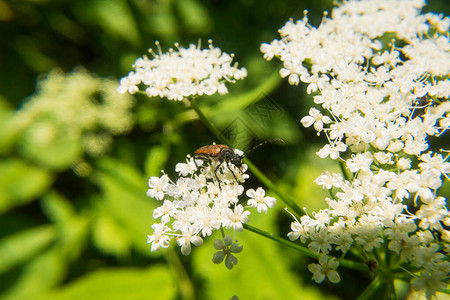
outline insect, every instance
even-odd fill
[[[231,172],[235,180],[238,181],[236,176],[230,166],[233,165],[241,171],[242,167],[242,161],[245,155],[236,153],[235,150],[226,145],[220,144],[213,144],[211,145],[207,145],[200,148],[195,151],[194,160],[199,159],[205,161],[218,161],[219,163],[214,170],[214,175],[217,181],[220,189],[220,182],[217,175],[217,171],[221,165],[225,163],[225,164]],[[270,142],[276,141],[285,142],[281,139],[270,139],[272,140],[267,140],[257,145],[248,151],[247,154],[256,149]]]

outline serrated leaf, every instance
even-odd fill
[[[0,242],[0,273],[6,272],[13,267],[23,263],[30,259],[47,247],[55,238],[56,234],[54,226],[48,225],[44,225],[12,234],[4,238]]]
[[[0,161],[0,192],[0,214],[12,208],[29,202],[35,199],[49,187],[54,177],[48,172],[44,170],[28,164],[22,161],[15,159],[10,159],[6,160]]]
[[[155,265],[146,269],[106,269],[88,274],[75,282],[62,289],[56,290],[42,298],[46,300],[76,300],[80,299],[111,300],[125,300],[156,299],[160,300],[169,299],[174,299],[176,292],[170,271],[164,266]]]

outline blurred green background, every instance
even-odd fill
[[[265,0],[215,1],[186,0],[30,0],[0,1],[0,127],[0,299],[228,299],[235,295],[242,299],[287,299],[356,298],[370,281],[342,270],[343,283],[338,286],[313,284],[307,266],[310,260],[247,231],[237,235],[244,247],[238,265],[231,271],[212,262],[214,236],[207,239],[202,247],[194,249],[190,257],[181,256],[178,247],[151,254],[145,235],[151,233],[152,211],[159,203],[145,196],[149,176],[159,176],[162,169],[173,178],[175,164],[200,147],[218,140],[184,103],[117,94],[115,90],[121,77],[127,74],[136,58],[143,55],[159,40],[164,51],[178,42],[185,47],[200,40],[205,48],[209,39],[224,51],[235,54],[235,60],[250,72],[246,80],[229,87],[230,95],[197,100],[208,118],[234,142],[231,146],[245,148],[252,139],[284,138],[285,145],[269,145],[251,154],[251,160],[302,207],[306,206],[310,212],[323,206],[326,194],[311,182],[324,170],[338,170],[338,166],[314,156],[322,142],[313,132],[300,127],[299,119],[306,114],[312,102],[302,87],[291,87],[278,76],[279,62],[264,61],[259,50],[260,44],[278,38],[277,30],[290,18],[299,19],[308,8],[310,23],[318,26],[324,10],[331,10],[332,1]],[[251,215],[250,224],[285,237],[291,221],[280,203],[265,216]],[[446,0],[431,0],[425,10],[449,15],[450,7]],[[261,185],[255,180],[249,180],[248,188]]]

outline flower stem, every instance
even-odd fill
[[[265,237],[273,240],[285,246],[295,250],[301,253],[313,258],[318,259],[319,255],[314,252],[311,251],[304,247],[298,245],[287,240],[274,235],[274,234],[265,231],[260,229],[244,223],[243,225],[244,229],[251,231]]]
[[[195,98],[191,99],[190,100],[191,106],[197,114],[199,118],[208,128],[220,141],[221,142],[225,144],[230,144],[228,140],[226,138],[218,129],[213,123],[208,120],[199,107],[197,103]]]
[[[279,199],[299,216],[305,215],[305,214],[304,210],[299,207],[292,199],[279,189],[277,185],[273,182],[266,176],[247,158],[245,158],[245,162],[248,166],[251,171],[264,185],[270,189],[277,195]]]
[[[371,283],[363,292],[363,293],[359,295],[358,300],[372,299],[374,294],[382,285],[382,283],[379,277],[377,276]]]
[[[270,239],[275,241],[287,247],[295,250],[303,254],[313,258],[318,259],[319,255],[316,253],[311,251],[306,248],[289,241],[280,237],[276,236],[273,234],[265,231],[244,223],[243,225],[244,229],[248,230]],[[340,266],[360,271],[366,272],[369,270],[365,264],[352,261],[343,259],[340,259],[339,262]]]

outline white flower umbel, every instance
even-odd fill
[[[133,66],[135,70],[131,72],[120,80],[120,85],[116,90],[122,94],[127,93],[134,94],[144,87],[146,94],[150,97],[158,97],[181,101],[185,98],[192,96],[211,95],[217,93],[222,95],[228,93],[226,82],[233,83],[237,80],[241,80],[247,76],[247,72],[245,68],[238,68],[237,62],[232,66],[233,55],[228,54],[213,46],[210,40],[208,49],[200,49],[200,45],[196,46],[192,44],[187,48],[182,48],[176,42],[175,49],[170,48],[168,52],[162,54],[158,41],[156,44],[159,50],[159,54],[149,50],[153,57],[151,59],[146,56],[137,59]]]
[[[368,0],[363,1],[345,1],[333,10],[330,17],[326,14],[318,28],[309,25],[307,16],[296,22],[291,20],[279,31],[282,39],[260,46],[266,59],[278,58],[285,64],[280,74],[292,84],[304,83],[308,85],[307,92],[313,94],[315,104],[322,109],[311,108],[309,115],[300,120],[305,127],[313,125],[318,134],[325,134],[328,142],[316,153],[322,158],[330,157],[340,161],[346,169],[346,177],[324,172],[315,182],[331,192],[332,198],[325,199],[330,207],[293,222],[288,237],[308,244],[309,248],[321,254],[320,265],[309,266],[317,282],[323,281],[326,274],[333,283],[338,281],[336,274],[327,275],[326,254],[341,250],[344,254],[354,246],[366,261],[375,261],[368,269],[383,278],[381,270],[389,270],[389,278],[408,279],[414,289],[425,291],[427,297],[432,297],[436,291],[444,288],[450,272],[448,227],[450,220],[446,199],[438,192],[450,170],[446,149],[440,153],[429,150],[429,137],[438,138],[448,129],[450,110],[450,42],[448,33],[450,18],[431,13],[420,14],[424,0]],[[386,248],[383,244],[395,254],[381,254]]]
[[[224,162],[216,172],[220,187],[215,176],[214,171],[218,162],[213,161],[205,164],[200,160],[194,161],[193,157],[188,156],[185,163],[180,163],[176,165],[175,169],[179,176],[177,180],[173,182],[166,173],[159,177],[150,177],[149,184],[147,195],[161,202],[161,205],[154,210],[153,217],[161,221],[152,225],[154,232],[147,237],[153,251],[168,247],[171,239],[175,238],[184,255],[190,255],[192,245],[198,246],[203,243],[203,238],[211,235],[215,231],[221,229],[231,229],[235,233],[243,230],[243,224],[248,222],[250,213],[249,208],[256,208],[258,213],[262,212],[266,213],[268,208],[275,207],[276,198],[265,196],[265,191],[259,186],[256,191],[252,189],[248,190],[246,194],[253,199],[248,200],[248,206],[246,207],[239,203],[244,193],[244,189],[242,185],[249,176],[245,173],[247,165],[243,165],[241,170],[230,164],[231,171]],[[229,269],[237,263],[237,259],[230,252],[239,253],[243,248],[236,244],[229,249],[229,245],[225,241],[226,251],[214,262],[221,261],[226,255],[225,264]]]

